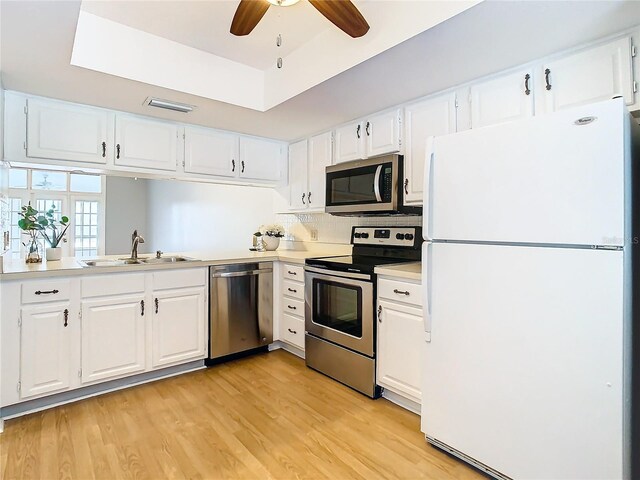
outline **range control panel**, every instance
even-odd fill
[[[420,227],[353,227],[351,242],[354,245],[409,247],[416,247],[422,243],[422,233]]]

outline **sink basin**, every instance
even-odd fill
[[[100,259],[81,261],[81,265],[85,267],[109,267],[130,265],[141,264],[142,262],[138,260],[128,258],[126,259]]]
[[[172,263],[181,262],[194,261],[198,261],[191,258],[179,256],[168,256],[164,257],[156,258],[157,257],[149,258],[144,258],[140,259],[141,262],[147,264],[155,264]]]

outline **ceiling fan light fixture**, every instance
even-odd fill
[[[272,5],[285,7],[293,5],[299,2],[299,0],[268,0],[268,2],[272,4]]]
[[[194,110],[195,106],[161,99],[158,98],[148,97],[144,103],[149,106],[166,109],[183,113],[188,113]]]

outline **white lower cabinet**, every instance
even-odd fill
[[[286,264],[282,264],[282,272],[279,284],[281,294],[279,299],[280,311],[275,313],[279,316],[279,339],[295,347],[300,350],[304,350],[305,346],[305,322],[304,318],[305,314],[304,292],[305,288],[304,277],[304,268],[302,265]]]
[[[423,339],[423,321],[422,310],[416,299],[409,299],[401,301],[391,301],[383,299],[378,296],[378,307],[377,364],[377,384],[385,388],[385,392],[389,391],[418,405],[421,403],[421,374]],[[393,282],[404,291],[410,291],[420,284],[404,280]]]
[[[81,336],[82,382],[87,383],[116,378],[144,371],[145,367],[145,318],[146,308],[144,295],[109,297],[104,299],[83,301],[82,305]]]

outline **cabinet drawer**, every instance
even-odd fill
[[[421,284],[392,280],[382,278],[378,280],[378,293],[379,297],[395,301],[399,301],[405,303],[417,306],[422,306],[422,288]]]
[[[304,320],[285,314],[282,316],[281,333],[281,339],[298,347],[299,348],[304,349]]]
[[[207,273],[207,269],[199,268],[188,268],[190,269],[178,270],[157,271],[153,273],[153,290],[160,290],[180,288],[203,286],[206,284]]]
[[[299,265],[285,264],[283,270],[283,278],[300,282],[304,282],[304,265]]]
[[[304,300],[304,284],[288,280],[283,280],[283,294],[286,296],[295,298],[300,300]]]
[[[304,301],[287,297],[283,297],[283,311],[284,313],[304,318]]]
[[[145,273],[136,273],[134,274],[114,274],[110,275],[106,274],[97,276],[83,278],[81,285],[82,298],[84,298],[114,295],[141,293],[145,292]]]
[[[71,287],[70,280],[66,279],[53,279],[53,280],[30,282],[24,282],[21,287],[22,303],[25,304],[49,302],[54,302],[64,300],[69,300]]]

